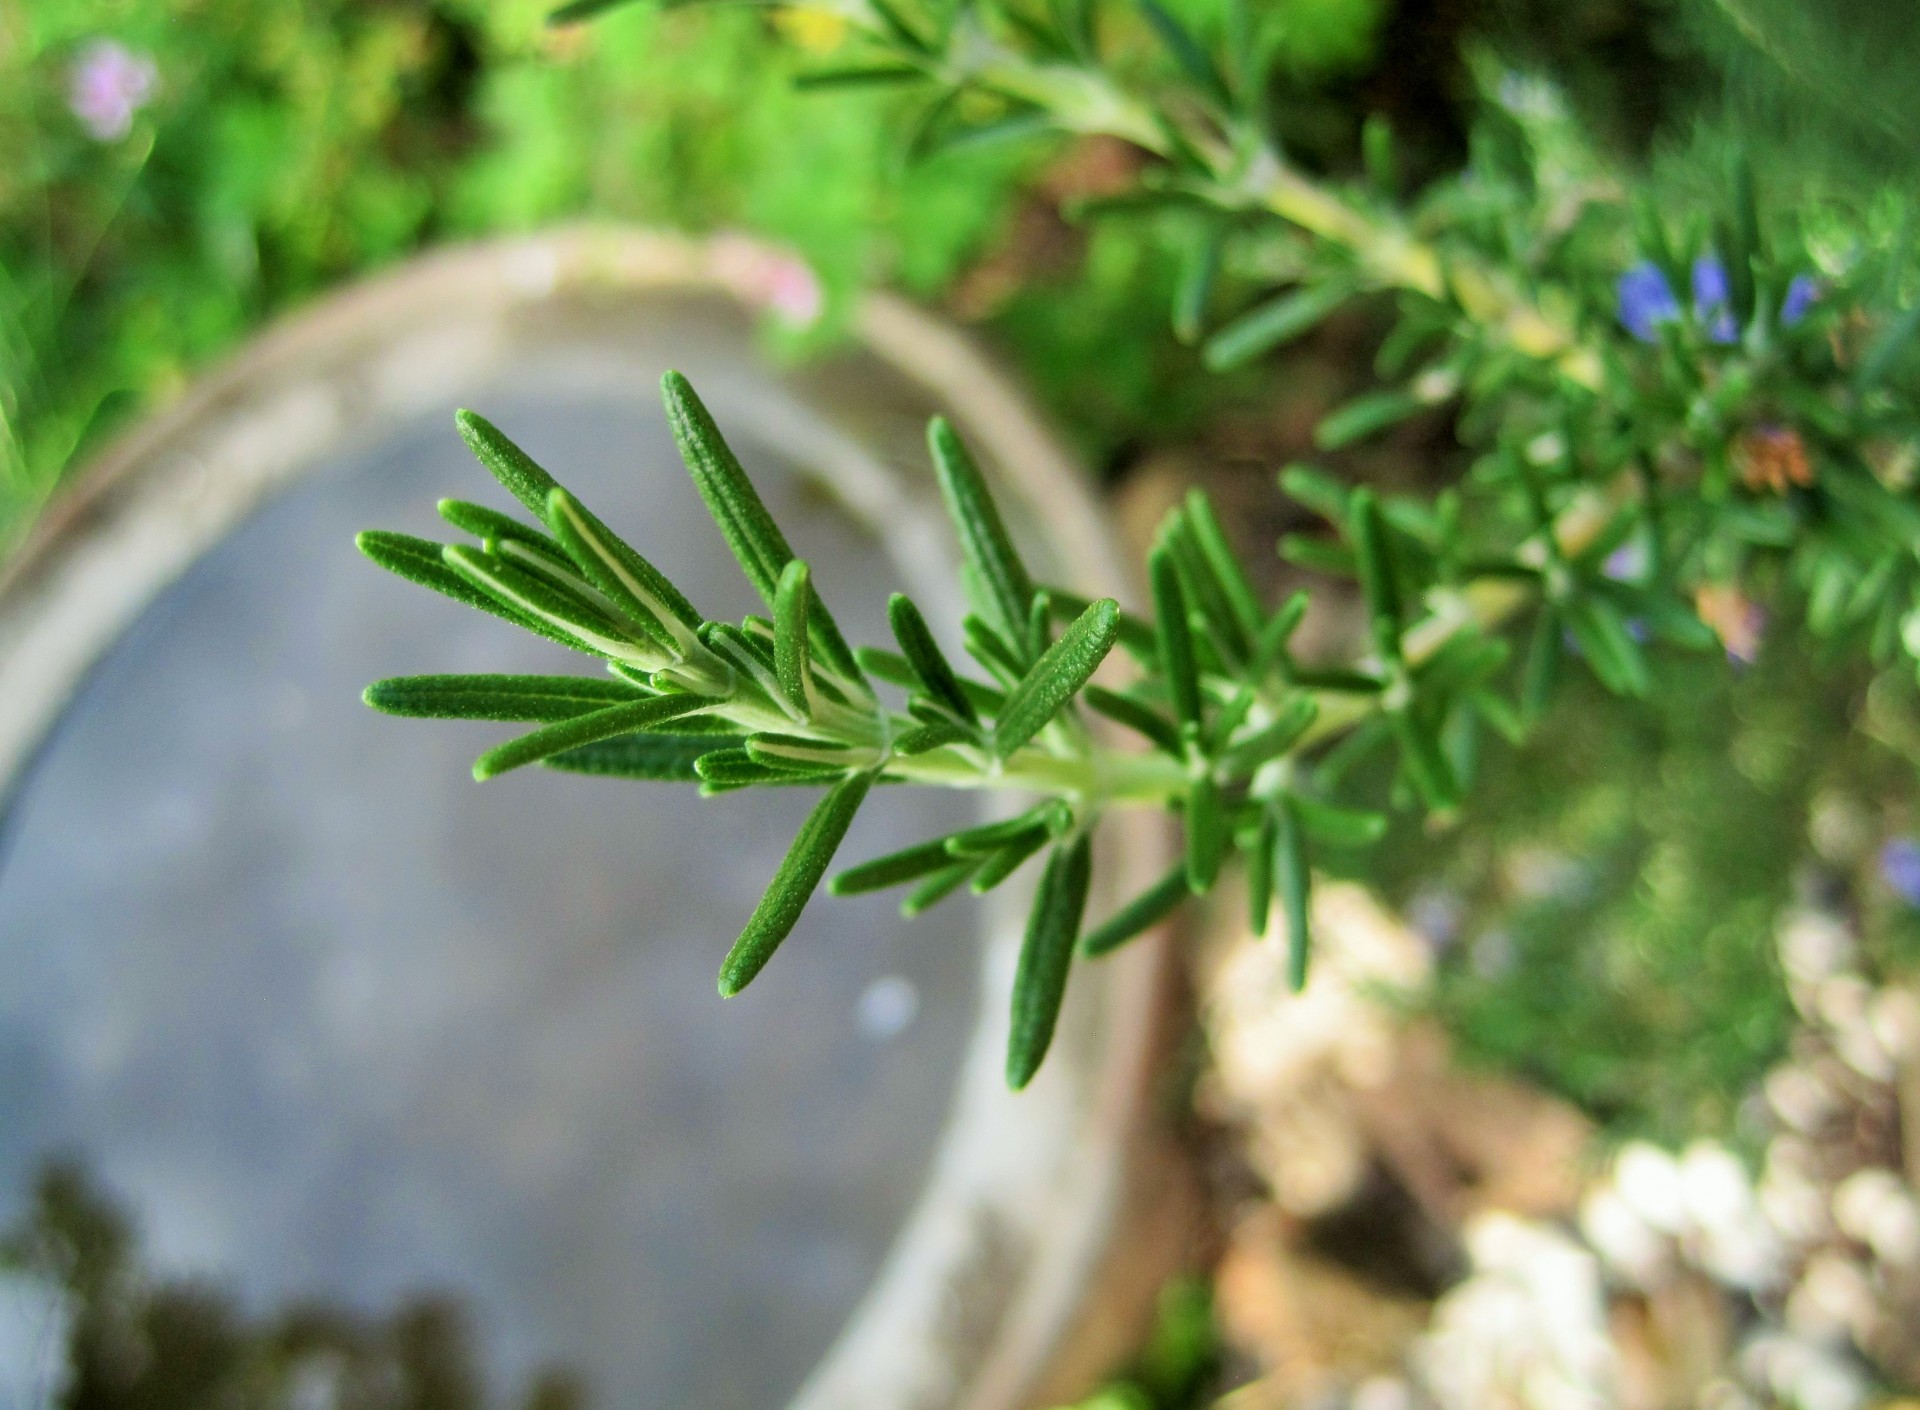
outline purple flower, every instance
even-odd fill
[[[68,101],[70,110],[97,142],[116,141],[128,135],[136,113],[150,101],[157,85],[157,67],[149,56],[135,53],[112,39],[93,40],[81,51],[71,70]]]
[[[1887,842],[1882,849],[1879,858],[1880,875],[1885,884],[1909,905],[1920,909],[1920,845],[1908,838],[1895,838]]]
[[[1664,274],[1651,262],[1643,261],[1633,266],[1620,276],[1617,284],[1618,314],[1621,322],[1636,339],[1651,343],[1657,340],[1656,325],[1681,317],[1680,307]]]

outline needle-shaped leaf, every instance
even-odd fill
[[[1401,600],[1388,538],[1388,529],[1382,518],[1377,500],[1370,489],[1361,488],[1350,498],[1350,531],[1356,552],[1376,646],[1385,660],[1398,661],[1401,651]]]
[[[646,730],[702,708],[707,702],[696,696],[662,696],[626,704],[616,705],[545,726],[483,753],[473,764],[473,777],[479,782],[577,747],[637,731]]]
[[[1318,714],[1318,704],[1311,695],[1298,694],[1289,699],[1272,722],[1232,746],[1220,756],[1220,766],[1230,778],[1248,775],[1265,763],[1292,747],[1308,729]]]
[[[1050,836],[1043,831],[1024,835],[1010,841],[986,857],[971,879],[970,885],[975,894],[984,894],[1001,884],[1048,842]]]
[[[694,483],[753,587],[771,608],[775,603],[780,575],[793,556],[790,546],[712,417],[686,378],[675,370],[662,376],[662,393],[674,437]],[[810,636],[825,665],[854,682],[862,679],[852,653],[815,592],[809,611]]]
[[[1216,224],[1205,229],[1183,257],[1174,298],[1172,321],[1175,337],[1184,344],[1191,345],[1200,341],[1207,319],[1207,312],[1219,270],[1226,232],[1224,226]]]
[[[1318,283],[1288,292],[1261,304],[1236,319],[1208,339],[1202,350],[1202,359],[1208,370],[1218,372],[1234,369],[1297,338],[1314,328],[1351,296],[1352,289],[1343,283]]]
[[[455,413],[456,426],[463,439],[485,468],[535,517],[544,521],[548,497],[557,485],[551,476],[494,424],[473,411],[462,409]]]
[[[1203,894],[1210,890],[1217,879],[1225,849],[1228,831],[1224,805],[1219,787],[1210,772],[1203,772],[1193,779],[1186,796],[1185,815],[1187,882],[1193,894]]]
[[[549,26],[558,27],[584,22],[614,9],[634,2],[634,0],[570,0],[570,2],[559,7],[548,14],[546,22]]]
[[[826,870],[874,781],[871,772],[844,777],[821,799],[802,826],[776,874],[721,967],[718,986],[722,998],[737,994],[759,973],[791,931]]]
[[[1275,810],[1275,880],[1287,925],[1290,986],[1296,993],[1305,986],[1311,943],[1310,922],[1310,897],[1311,879],[1304,836],[1290,800],[1283,800]]]
[[[1274,806],[1268,805],[1261,808],[1259,823],[1250,845],[1246,849],[1248,888],[1249,920],[1252,934],[1257,937],[1265,934],[1270,914],[1278,833],[1278,821]]]
[[[656,665],[659,652],[650,639],[635,641],[627,628],[607,616],[598,606],[551,579],[464,545],[449,545],[442,550],[443,561],[455,573],[508,608],[519,617],[545,624],[549,634],[571,646],[615,659]]]
[[[963,643],[973,659],[990,673],[1010,685],[1019,680],[1025,671],[1025,663],[1029,658],[1022,648],[1014,646],[1000,631],[979,615],[970,613],[963,618]]]
[[[893,739],[893,752],[900,756],[911,757],[951,745],[975,740],[978,736],[972,731],[952,720],[936,720],[900,734]]]
[[[1186,501],[1186,517],[1194,539],[1218,589],[1226,601],[1246,642],[1258,641],[1264,617],[1256,595],[1237,556],[1230,547],[1220,526],[1210,499],[1202,490],[1189,491]]]
[[[1050,1045],[1057,1024],[1088,889],[1091,865],[1090,844],[1084,835],[1058,846],[1050,857],[1038,887],[1029,917],[1014,981],[1006,1074],[1010,1088],[1022,1090],[1034,1077]]]
[[[695,782],[700,778],[695,765],[700,758],[714,752],[738,746],[738,737],[718,734],[646,733],[619,736],[562,752],[540,760],[544,767],[582,774],[616,778],[676,782]]]
[[[1160,534],[1160,545],[1172,555],[1188,607],[1190,628],[1196,633],[1196,645],[1204,653],[1210,650],[1218,665],[1235,674],[1251,659],[1251,640],[1201,549],[1185,506],[1170,512]]]
[[[1196,730],[1200,722],[1201,701],[1198,672],[1187,615],[1186,599],[1171,553],[1163,546],[1151,550],[1148,561],[1161,668],[1167,680],[1180,725]]]
[[[804,560],[794,559],[782,571],[777,587],[774,609],[776,674],[782,693],[804,721],[812,718],[811,669],[808,630],[809,605],[812,594],[810,572]]]
[[[968,581],[975,589],[974,609],[1002,631],[1003,635],[1017,642],[1026,632],[1033,594],[1032,581],[1004,526],[999,510],[973,457],[945,418],[935,417],[929,425],[928,438],[943,501],[956,528],[964,557],[972,575]]]
[[[1079,945],[1080,955],[1090,959],[1108,954],[1151,928],[1191,896],[1184,862],[1174,867],[1148,889],[1128,902],[1117,912],[1085,935]]]
[[[394,574],[573,649],[578,649],[578,641],[542,620],[522,614],[481,589],[447,565],[440,543],[396,532],[374,530],[360,533],[355,542],[365,557]]]
[[[1153,624],[1145,618],[1122,609],[1119,619],[1119,643],[1145,665],[1152,667],[1157,661],[1157,644]],[[1092,599],[1053,585],[1043,589],[1055,620],[1062,623],[1071,621],[1081,615],[1092,603]]]
[[[1230,101],[1225,82],[1209,54],[1178,19],[1155,0],[1134,0],[1151,28],[1191,81],[1204,91],[1208,97],[1223,104]]]
[[[646,697],[644,693],[622,680],[588,677],[498,674],[430,675],[387,678],[369,685],[362,695],[366,704],[385,713],[407,717],[536,722],[555,722]]]
[[[1081,689],[1112,648],[1117,635],[1119,608],[1113,599],[1103,599],[1089,607],[1035,663],[1030,671],[1012,690],[995,723],[993,748],[1003,760],[1034,737]]]
[[[829,893],[836,896],[857,895],[901,884],[951,867],[955,859],[947,847],[945,838],[936,838],[853,866],[835,876],[828,884]]]
[[[1392,390],[1364,394],[1337,409],[1322,420],[1315,432],[1315,443],[1321,450],[1335,450],[1373,434],[1424,409],[1427,403],[1410,393]]]
[[[1385,835],[1389,822],[1386,815],[1376,811],[1347,808],[1295,793],[1289,800],[1293,815],[1309,836],[1329,846],[1351,848],[1370,846]]]
[[[1050,799],[1009,818],[979,825],[949,835],[942,840],[946,850],[953,856],[985,856],[1010,841],[1034,832],[1046,835],[1059,835],[1071,821],[1071,810],[1063,800]]]
[[[904,594],[894,594],[889,599],[888,612],[891,628],[905,658],[911,667],[919,689],[969,724],[977,719],[975,710],[952,667],[943,654],[919,609]]]
[[[1639,697],[1647,694],[1651,687],[1651,676],[1644,652],[1634,639],[1624,619],[1610,603],[1599,597],[1588,596],[1572,599],[1565,607],[1566,626],[1595,674],[1607,688],[1617,694]]]
[[[549,538],[547,534],[495,509],[458,499],[444,498],[437,503],[437,510],[445,521],[482,541],[512,540],[544,552],[563,565],[568,561],[560,546]]]
[[[920,675],[904,656],[881,648],[861,647],[858,651],[859,662],[866,672],[884,681],[911,690],[920,689]],[[991,715],[997,712],[1005,702],[1005,691],[962,676],[960,687],[977,713]]]
[[[1164,751],[1180,758],[1184,751],[1178,727],[1151,706],[1129,695],[1089,683],[1082,695],[1092,709],[1142,735]]]
[[[870,746],[853,745],[774,733],[759,733],[748,737],[746,748],[755,761],[772,768],[817,773],[869,768],[878,761],[877,751]]]
[[[1398,710],[1389,715],[1393,731],[1400,744],[1406,774],[1428,808],[1442,812],[1458,807],[1460,799],[1460,788],[1456,774],[1442,747],[1436,730],[1426,719],[1411,710]]]
[[[708,796],[748,787],[815,785],[822,778],[821,774],[771,767],[755,760],[745,747],[716,749],[703,754],[696,760],[695,771],[701,782],[701,794]]]
[[[950,864],[945,868],[930,875],[902,901],[900,909],[902,916],[910,919],[917,916],[960,889],[981,866],[980,858],[968,858]]]
[[[667,648],[684,653],[702,621],[701,615],[666,577],[565,490],[557,487],[549,496],[546,520],[563,548],[592,583],[645,627]]]

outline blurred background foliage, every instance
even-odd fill
[[[724,6],[667,13],[636,5],[583,28],[547,29],[548,0],[16,0],[0,11],[0,139],[12,155],[0,177],[0,534],[15,530],[73,460],[268,317],[337,281],[430,243],[590,216],[705,230],[741,228],[792,246],[816,267],[837,310],[863,284],[898,286],[988,326],[1105,466],[1190,431],[1220,402],[1258,399],[1262,382],[1209,379],[1163,327],[1180,223],[1067,229],[1052,212],[1058,203],[1115,185],[1129,156],[1002,147],[905,163],[895,96],[882,91],[808,95],[791,78],[834,48],[840,29],[824,12]],[[1299,160],[1338,172],[1357,163],[1360,117],[1377,110],[1392,118],[1414,176],[1448,169],[1463,151],[1471,101],[1462,47],[1486,43],[1561,80],[1594,133],[1630,160],[1693,150],[1727,131],[1765,138],[1797,181],[1883,173],[1913,147],[1905,68],[1920,64],[1909,44],[1888,42],[1911,17],[1885,0],[1807,8],[1782,0],[1256,0],[1285,57],[1275,119]],[[90,46],[106,38],[152,65],[151,81],[123,134],[93,134],[72,106]],[[1203,14],[1219,0],[1182,0],[1174,9]]]
[[[808,332],[784,334],[792,352],[828,342],[858,288],[899,287],[974,325],[1011,358],[1110,480],[1180,449],[1269,471],[1312,415],[1285,411],[1303,387],[1324,406],[1367,376],[1376,331],[1335,323],[1276,362],[1216,378],[1166,328],[1184,229],[1177,215],[1076,226],[1059,209],[1125,185],[1137,156],[1093,142],[1064,152],[1017,144],[904,161],[898,99],[883,91],[806,94],[791,80],[834,50],[838,22],[808,9],[628,7],[589,27],[547,29],[545,0],[13,0],[0,11],[0,542],[12,542],[69,466],[269,318],[340,281],[431,244],[587,217],[755,235],[795,249],[820,276],[827,315]],[[1738,1095],[1779,1049],[1787,1016],[1771,940],[1777,910],[1814,874],[1871,910],[1891,956],[1912,943],[1912,913],[1872,872],[1878,837],[1906,826],[1910,701],[1892,700],[1885,729],[1858,732],[1864,682],[1804,670],[1802,644],[1783,639],[1744,677],[1686,664],[1649,705],[1581,697],[1524,756],[1490,762],[1493,784],[1447,837],[1395,840],[1387,882],[1451,947],[1440,1003],[1470,1055],[1528,1071],[1621,1128],[1671,1133],[1732,1122]],[[1335,175],[1358,168],[1363,116],[1391,118],[1411,183],[1458,167],[1473,119],[1470,55],[1492,53],[1555,79],[1590,137],[1653,192],[1698,190],[1736,142],[1754,158],[1772,202],[1868,200],[1875,183],[1911,170],[1916,72],[1909,0],[1255,0],[1286,55],[1274,118],[1297,161]],[[103,40],[121,47],[124,124],[88,110],[78,89]],[[1809,851],[1809,820],[1836,797],[1864,819],[1859,845],[1823,860]],[[1432,477],[1445,445],[1400,440],[1398,464],[1364,466],[1402,484]],[[1220,0],[1182,0],[1170,8],[1200,16]],[[1109,25],[1139,24],[1114,4]]]

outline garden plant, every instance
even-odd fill
[[[1367,849],[1402,811],[1444,821],[1462,808],[1490,741],[1524,742],[1575,670],[1626,698],[1654,691],[1663,652],[1752,660],[1764,615],[1909,678],[1920,655],[1920,409],[1913,376],[1920,331],[1910,205],[1894,196],[1780,208],[1744,157],[1725,159],[1692,208],[1637,199],[1550,85],[1485,60],[1475,66],[1484,109],[1461,169],[1408,193],[1390,124],[1376,115],[1363,128],[1364,179],[1321,176],[1275,135],[1276,44],[1259,11],[1229,3],[1211,26],[1183,22],[1153,0],[1128,5],[847,1],[817,10],[840,29],[834,63],[804,73],[806,88],[902,88],[924,95],[902,144],[916,160],[1054,133],[1115,139],[1142,153],[1134,188],[1081,203],[1084,219],[1178,218],[1191,235],[1171,322],[1222,373],[1264,356],[1357,302],[1391,307],[1375,386],[1321,420],[1315,442],[1333,453],[1417,416],[1446,416],[1469,454],[1465,473],[1430,496],[1383,492],[1302,464],[1281,471],[1281,488],[1324,519],[1328,532],[1281,543],[1291,562],[1356,585],[1369,624],[1353,660],[1318,660],[1294,645],[1311,596],[1264,601],[1202,493],[1168,513],[1147,560],[1148,612],[1037,582],[1016,551],[970,450],[944,421],[929,427],[929,454],[961,549],[966,665],[950,659],[911,600],[890,599],[891,646],[850,645],[691,384],[671,373],[661,389],[683,459],[766,612],[735,623],[707,619],[631,545],[479,414],[461,413],[460,434],[531,519],[452,499],[440,511],[470,541],[449,545],[373,530],[360,546],[379,565],[603,662],[597,675],[400,677],[368,687],[369,704],[402,715],[535,724],[475,762],[481,780],[529,764],[726,790],[792,785],[825,790],[720,967],[720,993],[737,993],[772,959],[814,894],[906,887],[905,913],[1039,871],[1012,996],[1007,1081],[1021,1088],[1041,1066],[1073,965],[1110,953],[1242,865],[1255,930],[1280,910],[1296,986],[1310,975],[1309,890],[1316,863]],[[1030,805],[1012,816],[831,871],[851,819],[877,784],[1008,790]],[[1085,915],[1094,833],[1111,810],[1146,807],[1179,815],[1185,856],[1112,915]],[[581,0],[554,19],[584,23],[611,3]]]

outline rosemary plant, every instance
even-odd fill
[[[671,373],[662,388],[682,457],[766,612],[735,624],[707,619],[641,556],[480,416],[461,413],[461,434],[536,523],[454,500],[441,513],[478,543],[448,547],[386,532],[362,535],[361,548],[384,567],[604,661],[603,676],[409,676],[370,686],[367,702],[394,714],[521,721],[539,726],[476,761],[477,779],[529,764],[628,777],[698,781],[703,792],[806,784],[826,789],[720,969],[720,993],[737,993],[770,959],[825,876],[852,818],[876,782],[1013,790],[1038,801],[1021,813],[851,866],[827,883],[839,895],[904,885],[909,916],[964,888],[986,892],[1044,854],[1014,988],[1007,1080],[1024,1087],[1044,1059],[1073,959],[1107,955],[1216,882],[1230,857],[1245,866],[1253,926],[1283,910],[1295,985],[1306,981],[1312,856],[1377,840],[1389,817],[1352,788],[1353,766],[1376,755],[1393,759],[1391,806],[1458,809],[1484,732],[1521,740],[1573,659],[1623,695],[1652,689],[1651,647],[1743,651],[1752,593],[1797,605],[1813,633],[1910,666],[1920,651],[1920,410],[1912,364],[1920,317],[1904,226],[1879,214],[1766,221],[1747,170],[1735,164],[1718,209],[1677,220],[1626,199],[1543,85],[1487,74],[1495,99],[1467,170],[1401,202],[1386,127],[1367,127],[1367,181],[1351,187],[1311,177],[1286,158],[1265,112],[1272,77],[1244,0],[1230,0],[1219,35],[1193,34],[1152,0],[1128,12],[1165,62],[1105,48],[1092,0],[1059,0],[1042,14],[1004,0],[903,9],[892,0],[832,0],[857,57],[808,83],[917,85],[932,94],[907,145],[918,152],[1048,130],[1122,137],[1153,156],[1141,188],[1102,209],[1187,211],[1201,231],[1173,317],[1217,369],[1265,355],[1360,297],[1394,295],[1399,317],[1378,358],[1383,385],[1328,416],[1316,440],[1331,451],[1426,410],[1448,408],[1474,458],[1467,476],[1431,499],[1381,495],[1303,465],[1282,472],[1282,488],[1326,519],[1331,534],[1281,544],[1295,563],[1356,580],[1370,620],[1367,652],[1345,665],[1302,660],[1291,646],[1309,598],[1263,602],[1199,493],[1170,513],[1149,556],[1150,615],[1035,584],[1012,545],[979,470],[947,424],[931,425],[931,458],[964,555],[966,675],[946,658],[911,600],[889,601],[895,649],[851,648],[691,386]],[[1086,918],[1092,832],[1109,809],[1166,808],[1183,819],[1185,858],[1110,916]],[[1116,646],[1135,663],[1131,679],[1091,680]],[[1218,317],[1232,275],[1267,288]],[[1089,728],[1088,710],[1127,728],[1137,748]],[[609,8],[607,0],[579,0],[560,19]]]

